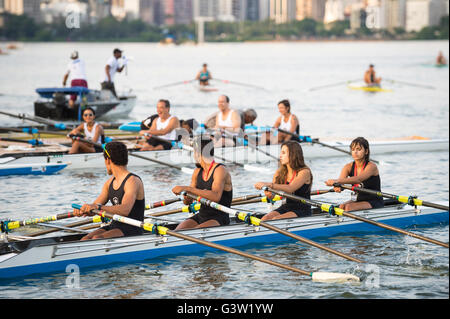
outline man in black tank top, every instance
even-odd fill
[[[232,186],[231,177],[225,166],[214,162],[214,148],[213,141],[209,138],[203,137],[197,137],[194,141],[194,157],[197,162],[197,168],[193,173],[190,186],[176,186],[171,190],[177,195],[185,191],[191,194],[202,197],[225,206],[230,207],[232,199]],[[213,208],[202,205],[200,211],[192,217],[180,223],[176,229],[196,228],[217,226],[229,224],[230,220],[228,214],[219,211]],[[189,204],[193,201],[189,198],[185,198],[183,203]]]
[[[128,162],[128,152],[126,146],[120,142],[109,142],[105,147],[103,152],[108,175],[113,175],[103,186],[101,193],[93,204],[84,204],[80,210],[73,210],[77,216],[92,215],[91,211],[95,209],[141,221],[144,219],[145,201],[145,196],[143,183],[139,177],[129,172],[126,166]],[[142,229],[137,227],[124,224],[114,220],[111,224],[96,230],[83,237],[82,240],[128,236],[142,234]],[[109,200],[113,206],[104,206]]]

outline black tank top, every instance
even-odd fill
[[[372,176],[365,180],[361,182],[363,188],[371,189],[372,190],[381,191],[381,182],[380,177],[381,176],[377,175],[376,176]],[[383,199],[375,195],[362,193],[358,193],[357,196],[357,200],[358,202],[362,201],[381,200]],[[355,176],[355,162],[353,162],[350,174],[351,177]],[[367,161],[364,165],[364,168],[367,164]]]
[[[293,195],[307,199],[310,199],[311,187],[311,183],[309,184],[304,184],[298,189],[293,193]],[[293,205],[297,207],[302,211],[307,212],[311,212],[311,206],[300,202],[299,201],[286,198],[286,204]],[[290,182],[286,181],[286,184],[290,184]],[[295,174],[293,178],[295,178]]]
[[[130,172],[123,181],[120,186],[117,190],[114,189],[113,184],[115,177],[114,177],[109,186],[108,194],[108,198],[110,202],[114,205],[121,205],[124,194],[124,186],[129,177],[134,176],[140,178],[140,177]],[[145,198],[141,200],[136,199],[134,204],[128,216],[126,217],[141,221],[143,221],[144,217],[145,205]]]
[[[196,188],[203,190],[211,190],[214,179],[214,175],[216,168],[224,164],[218,164],[213,170],[212,174],[211,175],[207,181],[203,181],[203,173],[204,171],[202,166],[197,174]],[[233,194],[232,190],[228,191],[223,190],[222,195],[218,203],[224,206],[229,207],[231,206],[232,198]],[[202,205],[199,211],[199,213],[203,213],[202,214],[210,212],[217,213],[217,210],[213,208]]]

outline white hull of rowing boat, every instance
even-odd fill
[[[387,153],[404,152],[444,151],[449,149],[449,140],[440,139],[442,140],[414,140],[392,141],[377,141],[371,142],[371,155]],[[104,159],[102,153],[91,153],[89,154],[56,155],[38,156],[29,156],[21,157],[7,163],[10,164],[27,164],[35,162],[45,162],[52,163],[71,162],[71,165],[65,169],[104,168]],[[237,147],[215,148],[215,155],[237,163],[247,164],[270,161],[271,158],[256,150],[248,147],[239,146]],[[150,151],[138,152],[139,155],[165,162],[177,165],[188,165],[194,163],[192,155],[188,151],[179,149],[173,149],[169,151]],[[321,145],[308,143],[302,143],[303,150],[305,159],[310,160],[311,159],[341,156],[349,156],[349,155]],[[145,166],[160,165],[153,162],[131,156],[129,156],[129,167],[138,166]],[[279,145],[266,145],[258,147],[263,151],[267,152],[278,158],[280,147]],[[348,151],[350,142],[329,142],[328,144],[343,150]]]
[[[102,265],[114,262],[130,262],[149,259],[173,253],[185,254],[195,253],[209,248],[170,236],[159,236],[151,234],[145,234],[139,236],[105,239],[36,245],[19,253],[12,252],[0,256],[0,278],[10,277],[42,272],[60,271],[66,269],[66,265],[74,264],[80,267],[86,267]],[[346,217],[337,217],[321,214],[316,216],[274,221],[269,222],[278,227],[308,238],[325,237],[347,234],[378,232],[383,229]],[[291,240],[266,228],[240,223],[235,225],[181,231],[186,235],[230,246],[238,246],[253,243],[268,241],[272,242]],[[430,225],[438,223],[448,223],[448,213],[432,208],[415,209],[409,206],[396,205],[392,207],[355,212],[355,214],[398,227],[409,227],[413,225]]]

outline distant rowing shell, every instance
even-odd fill
[[[368,92],[393,92],[393,90],[389,89],[384,89],[380,87],[374,86],[350,86],[350,85],[347,87],[353,90],[360,90]]]
[[[198,90],[204,92],[214,92],[218,91],[218,88],[206,86],[198,86]]]

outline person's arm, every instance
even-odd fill
[[[192,174],[190,186],[177,186],[173,187],[172,191],[174,194],[179,195],[184,191],[188,191],[188,189],[192,189],[196,188],[196,184],[198,173],[199,175],[200,168],[196,168],[194,171],[194,173]],[[188,205],[192,203],[193,201],[194,200],[189,197],[184,196],[183,204]]]
[[[74,208],[74,212],[75,216],[89,216],[93,215],[90,210],[97,209],[98,209],[98,204],[99,204],[103,205],[107,203],[108,199],[108,192],[109,186],[112,181],[113,177],[111,177],[103,186],[100,194],[95,201],[91,204],[84,204],[81,208],[80,210]]]
[[[64,75],[63,80],[63,86],[66,86],[66,83],[69,76],[69,71]]]
[[[96,129],[93,139],[94,142],[98,141],[99,138],[102,134],[103,136],[103,128],[99,123],[96,128]]]
[[[200,72],[198,72],[195,78],[197,80],[201,79],[200,78]]]
[[[335,182],[337,183],[346,184],[358,184],[366,180],[372,176],[375,176],[379,174],[376,164],[369,162],[361,173],[356,176],[348,177],[349,173],[346,177],[342,177],[338,178]]]
[[[280,126],[281,122],[281,116],[279,116],[275,122],[273,126],[274,128],[278,128]]]
[[[82,133],[84,129],[84,124],[80,124],[79,126],[75,128],[70,132],[69,133],[68,135],[75,135],[79,133]]]
[[[124,191],[124,195],[122,199],[122,203],[119,205],[106,206],[102,206],[102,210],[109,213],[124,216],[128,216],[132,209],[142,186],[142,181],[138,177],[132,176],[125,182]]]
[[[298,118],[294,115],[293,115],[291,119],[291,128],[290,132],[295,133],[296,133],[296,129],[299,124]]]
[[[108,81],[109,82],[111,82],[110,71],[111,68],[109,64],[107,64],[105,68],[106,73]]]

